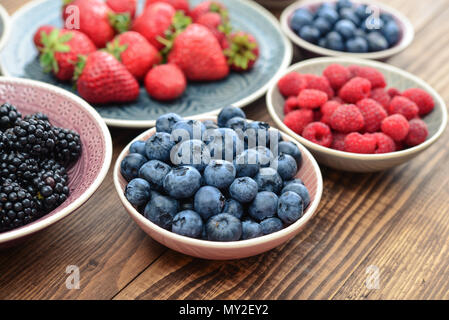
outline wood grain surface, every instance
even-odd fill
[[[449,151],[448,144],[449,134],[447,129],[439,142],[419,157],[404,165],[384,172],[372,174],[357,174],[341,172],[322,167],[324,179],[324,193],[317,215],[303,232],[284,245],[262,255],[238,261],[218,262],[195,259],[167,249],[146,236],[128,216],[120,203],[113,187],[111,170],[96,194],[76,213],[14,248],[0,251],[0,299],[449,299]],[[449,0],[422,1],[418,0],[394,0],[387,3],[407,15],[416,29],[416,37],[409,49],[387,61],[422,78],[437,90],[445,101],[449,99]],[[114,145],[113,163],[123,147],[140,132],[135,130],[111,129]],[[272,122],[266,110],[264,98],[245,108],[248,118]],[[80,267],[80,290],[67,290],[66,285],[66,269],[70,264]],[[12,15],[26,0],[0,0]],[[373,270],[379,273],[379,286],[376,290],[367,286]],[[295,52],[295,61],[305,58],[300,53]]]

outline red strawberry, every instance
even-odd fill
[[[153,46],[160,50],[165,46],[160,40],[165,37],[165,32],[171,28],[176,11],[172,6],[166,3],[158,2],[147,7],[141,15],[137,17],[133,24],[132,30],[137,32],[144,36]]]
[[[199,17],[196,23],[200,24],[208,28],[222,45],[223,48],[223,43],[228,44],[228,42],[224,42],[225,38],[231,32],[231,28],[228,22],[223,21],[222,17],[217,13],[213,12],[209,12]]]
[[[137,80],[142,80],[151,68],[155,65],[161,63],[161,56],[155,47],[150,44],[143,36],[136,32],[132,31],[128,31],[119,35],[111,42],[107,46],[107,51],[115,56],[120,61]]]
[[[33,41],[35,45],[38,50],[43,47],[43,45],[41,41],[42,33],[43,32],[48,35],[55,27],[48,25],[43,25],[38,29],[34,35],[33,40]]]
[[[179,66],[186,76],[188,80],[197,81],[211,81],[223,79],[229,75],[229,67],[220,45],[217,40],[207,28],[198,24],[192,24],[178,35],[174,41],[172,49],[168,56],[168,61]]]
[[[75,73],[75,77],[78,93],[88,102],[94,104],[104,104],[113,102],[120,103],[135,101],[139,95],[139,85],[135,78],[129,73],[127,69],[110,54],[103,51],[97,51],[87,56],[80,55]]]
[[[216,1],[206,1],[201,3],[193,9],[190,13],[190,15],[195,23],[196,23],[199,18],[204,14],[208,13],[209,12],[214,12],[220,14],[224,19],[228,19],[228,11],[224,5]]]
[[[41,66],[43,67],[45,72],[53,72],[57,79],[63,81],[67,81],[72,79],[78,55],[88,54],[96,51],[96,47],[93,43],[87,36],[80,32],[75,30],[71,31],[54,28],[48,33],[42,30],[40,39],[41,45],[39,48],[41,54],[40,59]]]
[[[255,38],[250,34],[242,31],[238,31],[230,35],[227,40],[223,47],[225,56],[226,56],[231,69],[238,72],[242,72],[250,70],[255,64],[259,57],[259,47],[257,42]]]
[[[188,0],[147,0],[145,4],[145,7],[147,7],[157,2],[164,2],[173,6],[176,10],[180,10],[187,14],[189,13],[189,4]]]
[[[148,93],[151,97],[157,100],[166,101],[173,100],[179,97],[184,93],[187,84],[185,76],[179,67],[173,64],[167,64],[163,65],[157,66],[150,70],[145,78],[145,86]]]
[[[137,0],[106,0],[106,4],[116,13],[122,14],[123,13],[128,13],[129,15],[132,20],[135,16],[137,5]]]

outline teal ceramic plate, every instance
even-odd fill
[[[4,7],[0,4],[0,52],[1,52],[7,41],[8,35],[9,37],[10,25],[10,19],[8,14]],[[0,70],[0,75],[1,73],[1,68]]]
[[[209,83],[189,83],[188,88],[182,97],[172,103],[161,103],[151,99],[142,86],[139,100],[130,104],[99,106],[94,106],[109,126],[142,128],[154,126],[157,117],[168,112],[175,112],[184,117],[190,117],[197,118],[205,115],[216,114],[222,107],[232,104],[238,107],[242,107],[252,102],[266,93],[272,81],[290,65],[292,57],[292,47],[289,41],[285,38],[275,17],[265,9],[253,1],[247,0],[219,0],[229,8],[232,23],[235,29],[247,31],[253,34],[259,42],[260,48],[260,57],[253,70],[243,74],[232,73],[229,77],[222,81]],[[73,92],[71,85],[58,83],[51,75],[43,73],[38,61],[38,54],[33,44],[33,35],[39,26],[46,24],[62,26],[61,15],[61,1],[49,0],[36,0],[23,7],[14,14],[11,22],[12,28],[11,39],[0,55],[0,63],[5,75],[32,79],[54,84]],[[191,6],[197,5],[201,0],[190,0]],[[139,0],[140,8],[145,1]]]

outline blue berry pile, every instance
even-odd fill
[[[217,122],[188,120],[172,113],[161,116],[156,123],[156,133],[146,141],[136,141],[130,147],[130,152],[121,163],[121,174],[128,182],[124,193],[129,202],[149,220],[163,228],[184,236],[213,241],[233,241],[251,239],[275,232],[299,220],[310,203],[310,196],[307,188],[300,179],[295,178],[302,164],[302,155],[296,144],[283,140],[279,131],[270,127],[267,123],[247,121],[244,113],[241,109],[230,106],[221,110]]]
[[[319,6],[317,10],[313,10],[306,8],[301,8],[295,11],[292,16],[290,22],[290,26],[295,33],[303,39],[318,46],[332,50],[354,53],[364,53],[381,51],[392,47],[398,43],[401,35],[401,31],[397,22],[392,15],[384,12],[377,13],[378,10],[374,10],[365,4],[357,4],[353,3],[349,0],[340,0],[336,2],[326,2]]]

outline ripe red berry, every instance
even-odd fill
[[[311,74],[305,74],[302,76],[306,79],[307,83],[306,89],[313,89],[325,92],[328,96],[328,100],[329,99],[333,98],[335,94],[328,80],[328,79],[323,76],[319,76]]]
[[[407,90],[406,90],[401,94],[405,97],[416,103],[419,109],[419,115],[423,116],[431,112],[434,108],[435,104],[433,99],[431,95],[422,89],[418,88],[412,88]]]
[[[284,124],[297,134],[301,135],[305,127],[310,123],[314,121],[314,114],[312,110],[308,109],[301,109],[299,110],[295,110],[287,114],[284,119]]]
[[[387,135],[383,133],[379,132],[375,133],[371,135],[376,139],[376,144],[375,153],[377,154],[394,152],[396,150],[396,146],[394,141]]]
[[[404,140],[407,136],[409,131],[409,124],[406,118],[402,115],[398,114],[394,114],[386,118],[382,121],[381,128],[382,132],[386,134],[391,137],[395,141],[400,141]]]
[[[321,106],[321,112],[322,116],[321,121],[329,125],[331,124],[330,119],[332,115],[335,111],[341,104],[339,102],[335,101],[329,101],[327,102]]]
[[[363,99],[357,102],[357,106],[362,114],[364,119],[365,125],[365,130],[370,133],[376,132],[380,130],[382,120],[386,118],[388,115],[384,108],[377,102],[375,100],[367,98],[368,99]]]
[[[396,88],[393,87],[389,89],[388,88],[387,92],[391,98],[394,98],[396,96],[401,95],[401,92]]]
[[[331,147],[333,149],[341,151],[345,151],[345,144],[344,144],[347,134],[343,133],[334,132],[333,135],[333,141]]]
[[[358,153],[363,154],[374,154],[376,147],[376,140],[372,134],[364,134],[364,135],[354,132],[347,135],[344,142],[346,152]]]
[[[282,77],[278,82],[278,86],[279,90],[284,97],[297,96],[299,95],[300,91],[306,88],[307,84],[307,83],[304,77],[302,77],[299,73],[295,72],[292,72]]]
[[[325,92],[317,90],[311,89],[304,89],[299,93],[298,98],[298,103],[301,108],[313,109],[321,107],[323,104],[327,102],[328,98],[327,94]]]
[[[285,101],[284,108],[284,115],[286,115],[296,109],[299,109],[298,100],[296,96],[291,96]]]
[[[179,97],[183,94],[185,90],[187,85],[185,76],[179,67],[173,64],[166,64],[157,66],[150,70],[145,78],[145,86],[148,93],[153,99],[164,101],[173,100]]]
[[[409,123],[409,132],[405,140],[405,142],[408,146],[412,147],[418,145],[422,143],[427,139],[428,135],[429,134],[427,125],[423,120],[419,119],[412,119]]]
[[[371,88],[371,82],[366,79],[359,77],[355,77],[348,82],[340,89],[339,94],[340,98],[349,103],[355,103],[362,99],[369,97],[370,92]]]
[[[385,88],[386,86],[386,81],[384,75],[378,70],[374,68],[368,67],[358,67],[360,68],[355,68],[351,70],[353,74],[357,77],[365,78],[371,82],[371,86],[373,89],[376,88]]]
[[[332,143],[332,133],[329,127],[325,124],[321,122],[312,122],[305,127],[303,131],[302,136],[306,139],[310,141],[325,147],[330,147]]]
[[[378,102],[379,103],[387,110],[390,104],[391,98],[387,91],[383,88],[376,88],[371,91],[370,98]]]
[[[353,105],[341,105],[335,110],[330,119],[331,127],[335,130],[345,133],[354,132],[361,130],[365,124],[363,116],[357,106]]]
[[[325,76],[328,80],[331,86],[334,90],[338,90],[339,89],[347,82],[351,79],[351,72],[345,67],[341,65],[337,64],[330,64],[323,72],[323,76]]]
[[[388,110],[390,114],[402,114],[405,118],[409,120],[414,118],[418,115],[419,111],[418,107],[414,102],[403,96],[396,96],[391,100],[390,105]]]

